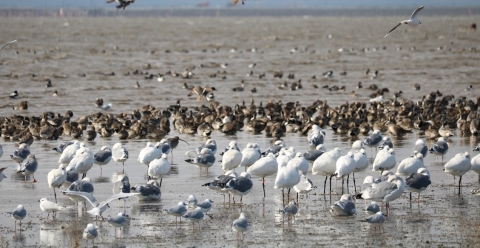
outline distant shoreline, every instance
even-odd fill
[[[92,8],[88,9],[84,8],[30,8],[26,7],[18,8],[0,8],[0,17],[116,17],[120,16],[125,17],[213,17],[217,16],[226,17],[240,17],[244,16],[249,17],[255,16],[276,17],[301,16],[340,16],[351,17],[374,16],[408,16],[412,8],[326,8],[254,8],[236,7],[214,8],[139,8],[129,7],[124,10],[116,10],[114,5],[108,5],[112,8]],[[480,7],[462,7],[454,8],[438,7],[436,8],[430,8],[422,12],[422,16],[478,16],[480,13]]]

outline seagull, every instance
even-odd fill
[[[442,157],[442,164],[443,162],[443,157],[448,151],[449,146],[444,137],[439,137],[437,141],[438,142],[435,142],[433,146],[429,149],[430,153],[434,153],[437,156],[441,155]],[[437,162],[437,158],[436,156],[436,160]]]
[[[386,219],[383,213],[379,211],[379,212],[376,213],[370,216],[366,219],[366,223],[367,222],[371,224],[374,225],[376,231],[376,225],[380,225],[384,223]],[[383,230],[383,225],[382,228]]]
[[[186,203],[182,201],[176,205],[176,206],[169,209],[168,209],[167,213],[176,217],[176,224],[177,222],[177,218],[180,217],[180,218],[186,214],[187,210]]]
[[[151,180],[146,183],[148,184],[143,184],[137,185],[131,188],[131,190],[133,190],[139,193],[141,194],[135,194],[139,201],[159,200],[161,197],[161,193],[160,188],[155,180]]]
[[[109,224],[116,228],[116,227],[120,227],[120,228],[126,225],[127,223],[126,216],[123,212],[119,212],[117,215],[110,218],[107,221]]]
[[[407,24],[412,26],[416,26],[420,24],[421,24],[420,20],[416,17],[417,13],[424,8],[424,6],[420,6],[422,7],[417,8],[412,14],[409,20],[404,20],[399,23],[384,36],[385,39],[393,30],[394,30],[402,24]]]
[[[64,164],[60,164],[59,168],[57,169],[53,169],[49,172],[47,177],[48,181],[49,188],[53,188],[54,192],[55,199],[55,203],[57,203],[56,194],[55,188],[60,188],[66,180],[67,178],[67,174],[65,168],[66,167]]]
[[[102,221],[103,220],[102,213],[109,207],[108,203],[114,200],[126,198],[132,196],[140,194],[138,193],[122,193],[116,194],[104,201],[98,202],[95,198],[92,193],[85,192],[71,191],[65,191],[62,193],[68,196],[73,196],[80,197],[88,201],[93,207],[94,208],[86,212],[90,214],[90,215],[98,217],[98,216],[102,217]]]
[[[214,202],[210,199],[207,199],[202,202],[197,203],[196,206],[196,207],[200,207],[202,211],[203,211],[206,216],[208,212],[212,207],[213,205],[212,203]]]
[[[120,143],[116,143],[112,148],[112,157],[115,162],[116,162],[116,167],[118,162],[121,162],[123,166],[123,173],[124,171],[124,162],[129,158],[129,154],[127,149]]]
[[[198,202],[196,198],[192,193],[191,196],[190,194],[186,201],[187,207],[192,209],[195,208]]]
[[[148,169],[148,176],[152,178],[160,178],[159,187],[161,187],[163,178],[166,175],[170,172],[171,165],[169,161],[168,160],[168,155],[164,152],[159,159],[154,159],[154,160],[150,162]]]
[[[18,163],[20,165],[26,159],[29,154],[30,156],[30,150],[28,145],[23,143],[21,144],[20,144],[18,149],[14,151],[14,153],[10,155],[11,159]]]
[[[86,177],[87,172],[93,167],[94,161],[94,155],[90,149],[86,147],[82,147],[76,151],[75,155],[68,165],[71,166],[75,166],[76,169],[79,174],[82,174],[82,179]]]
[[[116,7],[118,11],[118,9],[123,9],[123,11],[126,7],[135,2],[135,0],[107,0],[107,4],[108,3],[118,2],[119,3]]]
[[[230,194],[242,196],[240,202],[242,202],[243,196],[249,193],[253,187],[253,182],[251,179],[251,175],[247,172],[242,172],[239,177],[232,178],[226,185],[226,189]],[[233,201],[235,205],[235,202],[234,198],[233,196]]]
[[[458,194],[462,193],[461,192],[460,189],[462,176],[471,169],[471,165],[470,156],[468,152],[464,152],[466,153],[458,153],[444,165],[444,172],[445,172],[453,176],[455,181],[455,176],[459,176],[459,184]]]
[[[306,196],[307,201],[308,199],[308,193],[317,187],[313,185],[312,181],[305,176],[304,174],[300,173],[301,174],[300,181],[298,184],[293,187],[293,188],[297,193],[297,201],[298,203],[299,194],[305,194]]]
[[[196,207],[195,209],[189,212],[185,215],[183,217],[191,221],[192,221],[193,227],[194,229],[194,223],[197,222],[198,222],[204,218],[204,213],[200,207]]]
[[[94,163],[99,165],[101,169],[100,178],[102,175],[102,165],[105,165],[109,163],[112,157],[112,155],[111,148],[107,146],[102,146],[102,147],[99,152],[97,152],[94,156]]]
[[[349,194],[343,194],[340,199],[340,200],[334,203],[335,204],[331,206],[331,211],[334,215],[339,216],[350,216],[356,214],[356,207],[354,202],[352,198]]]
[[[61,211],[65,210],[65,208],[60,206],[55,203],[50,201],[46,198],[43,198],[39,200],[40,203],[40,207],[43,212],[47,212],[47,220],[51,211],[52,213],[53,211],[53,218],[55,217],[54,215],[56,211]]]
[[[62,144],[59,145],[55,150],[58,152],[60,152],[59,150],[61,149],[61,155],[58,162],[62,164],[64,164],[68,165],[75,155],[77,150],[81,148],[80,147],[83,145],[78,141],[76,140],[71,144],[66,144],[66,146],[62,148]]]
[[[222,162],[222,168],[225,172],[228,171],[233,170],[238,167],[241,163],[243,155],[242,154],[238,149],[237,145],[236,144],[236,140],[231,142],[235,142],[227,148],[228,150],[223,153]]]
[[[21,165],[20,170],[17,172],[23,174],[25,177],[25,182],[26,180],[26,176],[30,174],[34,175],[33,176],[33,182],[37,182],[34,176],[35,171],[38,169],[38,163],[35,157],[35,155],[31,154],[26,158],[28,158],[26,162],[25,163]]]
[[[374,201],[372,201],[367,207],[365,210],[365,214],[366,212],[367,216],[370,216],[376,214],[378,212],[380,212],[380,207],[378,203]]]
[[[406,192],[410,192],[410,203],[412,199],[412,192],[416,192],[418,193],[418,197],[417,201],[419,204],[420,198],[420,193],[426,189],[431,183],[430,176],[428,170],[425,168],[419,168],[416,173],[411,174],[410,176],[405,179],[405,185],[406,183],[405,190]]]
[[[3,45],[0,47],[0,51],[6,46],[17,41],[18,40],[15,40],[8,42]]]
[[[246,231],[248,227],[248,222],[244,213],[241,213],[239,218],[233,221],[232,226],[232,230],[236,232],[237,232],[237,237],[238,239],[241,231],[243,237],[244,230],[245,231]]]
[[[16,221],[19,220],[20,222],[20,229],[21,227],[21,221],[25,218],[27,213],[23,205],[19,204],[16,209],[12,212],[12,218],[15,219],[15,232],[16,230]],[[21,232],[21,229],[20,230]]]
[[[283,214],[286,214],[288,217],[296,215],[298,211],[298,207],[296,202],[295,201],[291,201],[283,210]]]
[[[83,234],[83,238],[87,239],[87,244],[89,239],[93,240],[92,241],[92,244],[94,244],[94,240],[98,235],[98,231],[96,227],[91,223],[90,222],[84,230]]]
[[[371,187],[364,189],[361,194],[361,198],[368,200],[372,200],[378,202],[385,202],[388,216],[390,209],[389,202],[397,199],[401,196],[404,191],[405,187],[405,183],[403,179],[395,175],[388,176],[388,180],[377,183],[372,184]]]
[[[278,168],[278,164],[274,154],[273,153],[269,153],[268,155],[259,159],[255,162],[249,167],[248,166],[247,172],[251,174],[252,175],[262,177],[262,183],[264,194],[264,198],[266,197],[265,188],[265,177],[277,173]]]
[[[0,182],[5,178],[7,177],[3,174],[3,172],[4,170],[8,168],[6,167],[2,168],[0,168]]]

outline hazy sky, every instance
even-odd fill
[[[403,0],[399,1],[395,0],[246,0],[244,7],[333,7],[347,7],[351,8],[366,7],[414,7],[422,5],[433,7],[451,7],[480,6],[480,0],[425,0],[421,1],[415,0]],[[109,8],[111,5],[106,4],[106,0],[0,0],[0,7],[46,7],[50,8],[55,7],[82,7]],[[209,2],[211,7],[224,7],[231,3],[230,0],[136,0],[132,7],[142,8],[151,7],[192,7],[202,2]]]

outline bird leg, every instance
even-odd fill
[[[344,177],[342,177],[342,196],[344,193]]]
[[[326,200],[326,185],[328,177],[328,176],[325,177],[324,186],[324,196]]]
[[[101,170],[100,177],[102,177],[102,173],[103,171],[102,166],[100,166]]]
[[[349,194],[349,175],[347,175],[347,194]]]
[[[355,176],[353,172],[353,177],[354,189],[354,193],[356,193],[356,185]]]
[[[31,175],[33,176],[33,181],[31,182],[36,183],[37,181],[34,176],[35,175]]]
[[[162,176],[160,179],[159,187],[161,187],[162,182],[163,178]]]
[[[460,176],[459,181],[458,195],[459,194],[461,194],[461,184],[462,176]]]
[[[418,194],[417,203],[419,206],[420,202],[420,192]]]
[[[330,198],[331,200],[331,196],[332,188],[331,190],[332,185],[331,184],[333,174],[332,176],[331,174],[330,179],[330,191],[329,192]]]
[[[262,183],[264,195],[264,199],[266,197],[265,188],[265,180],[263,176],[262,181]]]

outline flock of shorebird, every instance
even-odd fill
[[[298,211],[298,194],[307,194],[316,188],[307,176],[308,174],[325,176],[324,193],[326,197],[327,182],[330,178],[330,198],[332,193],[331,178],[342,179],[342,197],[331,206],[332,215],[347,216],[357,214],[354,197],[372,201],[365,209],[367,216],[366,221],[377,226],[386,221],[384,213],[390,214],[389,204],[407,192],[417,192],[420,203],[420,194],[431,184],[430,175],[422,160],[430,152],[442,158],[448,151],[447,139],[454,134],[452,128],[459,128],[462,134],[478,135],[480,127],[478,112],[480,97],[475,102],[466,98],[456,98],[452,95],[443,96],[439,91],[431,92],[420,101],[402,100],[385,101],[382,97],[372,99],[369,105],[361,102],[347,103],[337,107],[330,107],[326,101],[316,101],[309,106],[302,106],[298,103],[275,101],[256,105],[253,101],[247,106],[244,102],[233,107],[218,105],[213,94],[215,87],[186,87],[191,91],[187,96],[197,95],[199,101],[211,102],[210,106],[203,106],[193,109],[181,106],[180,101],[164,110],[147,105],[132,112],[115,115],[101,112],[72,120],[73,112],[69,111],[63,115],[47,112],[38,117],[16,115],[9,117],[0,117],[2,136],[7,140],[20,142],[19,148],[9,157],[19,164],[17,172],[35,179],[34,174],[39,165],[29,148],[35,140],[55,140],[60,136],[71,136],[74,140],[83,137],[90,141],[98,136],[105,137],[116,135],[121,139],[147,138],[161,141],[154,143],[148,142],[138,155],[138,162],[147,166],[148,182],[131,187],[128,176],[122,174],[116,185],[119,192],[100,203],[93,195],[94,186],[86,173],[97,163],[101,168],[112,160],[124,164],[129,158],[129,152],[122,143],[116,143],[112,148],[104,146],[96,154],[78,140],[60,145],[53,150],[60,153],[58,169],[52,169],[48,174],[48,186],[54,190],[55,202],[40,198],[40,209],[49,215],[67,209],[57,204],[56,189],[63,187],[67,189],[61,193],[76,202],[89,202],[93,208],[87,212],[92,216],[101,217],[109,202],[135,196],[141,201],[161,199],[162,179],[170,173],[171,165],[168,156],[181,141],[187,142],[177,137],[165,139],[172,126],[181,134],[196,134],[207,137],[215,130],[230,135],[242,130],[256,134],[263,132],[269,137],[281,138],[285,133],[296,132],[307,136],[309,151],[301,153],[279,140],[271,147],[262,152],[257,143],[250,143],[241,151],[236,142],[232,141],[221,154],[221,167],[226,173],[203,185],[224,195],[240,196],[240,202],[253,188],[252,176],[262,178],[263,195],[267,196],[265,189],[265,177],[276,175],[274,189],[288,190],[282,213],[293,217]],[[403,159],[398,165],[391,139],[381,133],[388,133],[392,136],[402,136],[415,129],[424,132],[426,138],[438,139],[432,147],[428,148],[422,139],[414,143],[412,156]],[[213,206],[213,201],[209,199],[199,203],[193,194],[188,199],[167,210],[172,216],[188,218],[193,224],[200,222]],[[469,152],[456,155],[444,164],[444,172],[459,177],[459,195],[462,176],[471,170],[480,175],[480,156],[470,158]],[[186,153],[185,161],[207,170],[216,163],[217,144],[209,138],[204,145]],[[327,151],[324,145],[325,133],[324,129],[328,124],[336,134],[356,137],[360,134],[370,134],[364,141],[355,141],[347,154],[343,155],[340,147]],[[370,165],[364,146],[379,148],[371,168],[381,173],[380,177],[369,176],[364,179],[361,191],[357,192],[355,174],[366,170]],[[248,228],[247,216],[243,212],[232,224],[232,229],[240,235]],[[126,226],[126,215],[121,212],[107,220],[114,227]],[[402,24],[415,26],[421,23],[416,16],[423,6],[414,11],[410,19],[400,22],[385,37]],[[83,238],[93,240],[99,235],[96,227],[91,223],[84,229]],[[22,204],[11,213],[16,222],[24,219],[28,213]],[[111,110],[112,104],[103,104],[103,99],[96,99],[95,104],[103,110]],[[124,9],[135,1],[116,0],[118,9]],[[354,196],[349,193],[349,179],[351,173],[354,181]],[[290,188],[297,192],[297,200],[290,201]],[[6,168],[0,168],[0,182],[6,177],[3,173]],[[246,168],[240,175],[235,172],[235,168]],[[16,90],[9,97],[13,99],[19,98]],[[380,96],[389,89],[377,89]],[[386,203],[383,213],[378,202]],[[332,77],[333,71],[325,72],[325,77]],[[243,91],[243,85],[233,91]],[[0,157],[4,154],[0,145]],[[397,167],[396,173],[389,172]],[[377,70],[371,77],[377,77]]]

